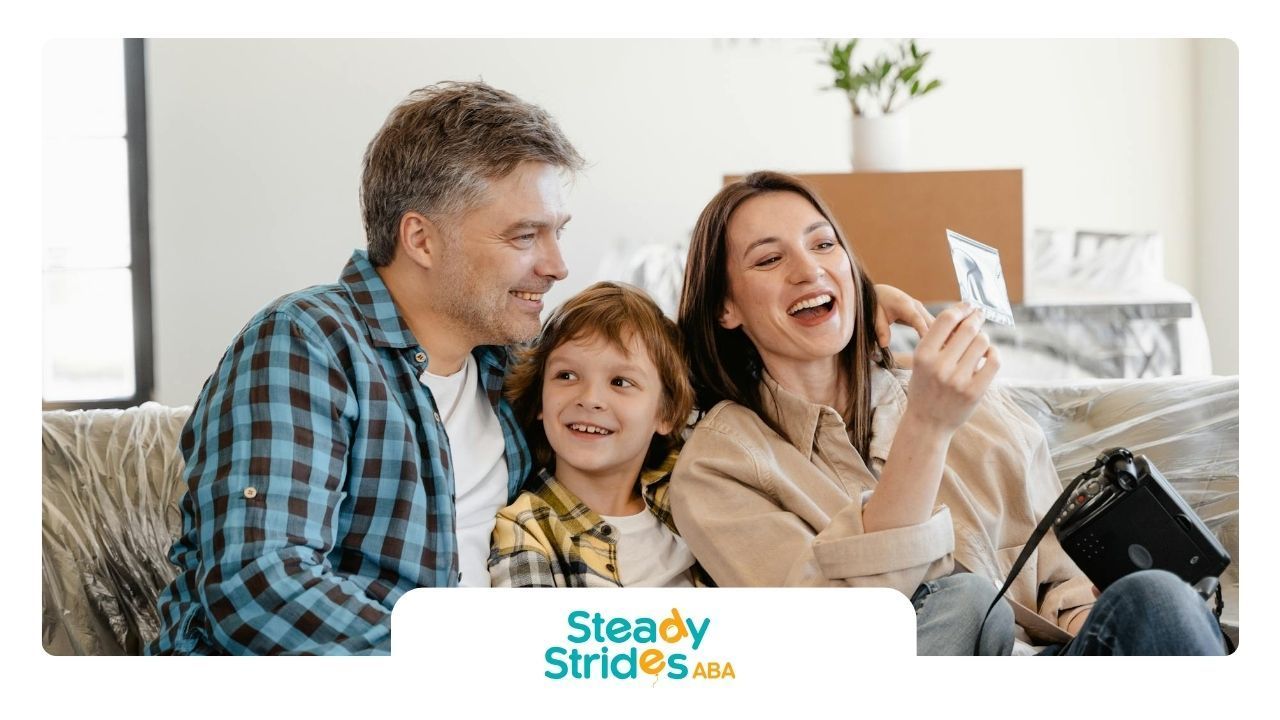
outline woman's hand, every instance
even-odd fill
[[[968,419],[992,381],[1000,366],[998,351],[980,329],[985,319],[980,309],[961,303],[941,312],[915,349],[913,374],[909,384],[907,415],[924,426],[947,434],[952,433]]]
[[[999,368],[998,353],[980,329],[984,317],[976,308],[962,304],[943,310],[923,336],[915,352],[913,376],[908,387],[908,404],[874,493],[863,509],[863,525],[866,532],[916,525],[928,520],[935,504],[946,455],[954,432],[969,417]]]
[[[875,321],[875,329],[878,345],[883,348],[889,345],[891,337],[890,325],[895,324],[902,324],[912,327],[923,337],[935,319],[922,303],[896,287],[878,283],[874,287],[877,301],[877,309]]]

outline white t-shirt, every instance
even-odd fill
[[[420,378],[432,394],[449,439],[455,480],[456,530],[462,586],[489,587],[490,577],[487,567],[491,536],[498,510],[508,503],[508,473],[505,457],[505,444],[502,428],[482,386],[475,358],[469,354],[461,370],[449,376],[436,376],[424,370]]]
[[[688,572],[695,560],[683,539],[673,533],[649,510],[645,509],[636,514],[628,516],[601,516],[603,520],[617,529],[616,551],[620,582],[624,586],[651,587],[692,587]]]

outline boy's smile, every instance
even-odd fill
[[[669,424],[659,420],[664,391],[658,370],[637,337],[633,335],[628,340],[626,352],[605,338],[597,336],[575,338],[556,347],[548,357],[543,385],[541,419],[549,443],[556,456],[556,475],[561,480],[574,476],[590,482],[634,485],[654,435],[670,433]]]

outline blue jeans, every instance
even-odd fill
[[[1014,622],[1012,610],[1003,599],[993,610],[986,624],[982,625],[983,618],[995,597],[996,589],[987,581],[971,573],[959,573],[926,582],[919,586],[911,599],[917,615],[917,655],[973,655],[980,625],[982,636],[978,655],[1009,655],[1012,651]]]
[[[1201,597],[1182,579],[1171,573],[1159,570],[1143,570],[1125,576],[1108,587],[1097,600],[1076,637],[1064,646],[1054,644],[1039,654],[1078,655],[1224,655],[1225,649],[1218,623]]]

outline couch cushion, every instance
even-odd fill
[[[43,645],[51,654],[135,654],[157,634],[156,597],[177,571],[167,560],[167,551],[181,526],[178,504],[185,489],[177,440],[191,409],[148,403],[131,409],[43,413]],[[1140,379],[1009,386],[1014,398],[1046,430],[1060,477],[1066,481],[1091,465],[1098,451],[1122,445],[1149,457],[1220,538],[1234,560],[1224,577],[1225,621],[1234,627],[1238,616],[1238,518],[1239,442],[1238,377]]]
[[[178,436],[191,410],[148,403],[128,410],[52,411],[43,413],[43,599],[42,642],[50,654],[136,654],[158,631],[155,603],[158,594],[177,572],[165,556],[180,527],[178,504],[183,491]]]

